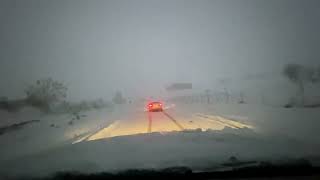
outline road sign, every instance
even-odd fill
[[[166,90],[169,91],[174,91],[183,90],[192,89],[192,83],[174,83],[166,87]]]

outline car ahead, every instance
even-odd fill
[[[163,111],[163,104],[160,102],[150,102],[147,106],[147,110],[150,112],[159,112]]]

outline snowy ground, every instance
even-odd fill
[[[25,110],[18,114],[9,116],[11,121],[7,121],[6,126],[13,124],[35,119],[41,121],[26,125],[22,128],[15,131],[5,133],[0,136],[0,144],[1,150],[0,161],[14,158],[18,156],[21,156],[37,152],[66,144],[70,144],[76,137],[80,136],[111,123],[114,118],[110,117],[114,114],[110,113],[108,109],[95,111],[84,113],[87,117],[83,117],[79,120],[73,120],[72,124],[68,123],[74,118],[71,114],[55,115],[45,115],[34,110]],[[2,112],[0,113],[7,114],[6,112]],[[30,114],[31,111],[35,114]],[[15,120],[14,117],[18,117]],[[23,117],[23,112],[25,116]]]
[[[178,127],[161,113],[153,113],[152,133],[148,133],[148,116],[139,105],[126,105],[113,111],[106,109],[85,113],[86,117],[76,120],[73,125],[69,125],[70,115],[48,116],[38,114],[33,118],[39,118],[41,122],[28,125],[22,129],[1,135],[0,140],[1,149],[0,156],[0,175],[44,175],[63,170],[75,170],[83,172],[116,171],[131,168],[155,168],[175,166],[188,166],[197,170],[221,168],[221,164],[225,162],[232,156],[244,161],[257,161],[266,160],[271,161],[295,158],[305,158],[317,164],[320,156],[320,132],[319,109],[286,109],[279,107],[240,104],[229,104],[203,105],[199,104],[178,105],[166,111],[186,129],[194,129],[190,131],[180,131]],[[53,122],[58,127],[50,127]]]

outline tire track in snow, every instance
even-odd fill
[[[223,118],[223,117],[218,116],[214,116],[208,115],[197,113],[196,116],[206,119],[210,121],[213,121],[218,122],[225,126],[230,127],[235,129],[248,128],[252,129],[253,127],[249,125],[235,121]]]
[[[103,131],[101,130],[106,130],[107,132],[111,131],[119,125],[119,121],[116,121],[111,124],[105,126],[99,127],[95,130],[90,132],[78,139],[71,143],[74,144],[84,141],[91,140],[89,139],[93,136],[99,136],[99,132]]]

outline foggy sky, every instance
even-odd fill
[[[320,1],[316,0],[228,0],[213,1],[205,0],[163,0],[159,1],[145,0],[83,1],[85,0],[62,1],[30,0],[26,1],[0,0],[0,96],[19,97],[23,95],[23,87],[36,79],[49,77],[66,82],[70,88],[72,98],[83,99],[111,96],[116,90],[120,90],[129,95],[152,95],[162,92],[164,86],[173,82],[192,82],[196,88],[211,88],[217,78],[226,77],[234,78],[243,76],[247,74],[279,72],[283,64],[291,62],[314,65],[320,62],[320,23]]]

